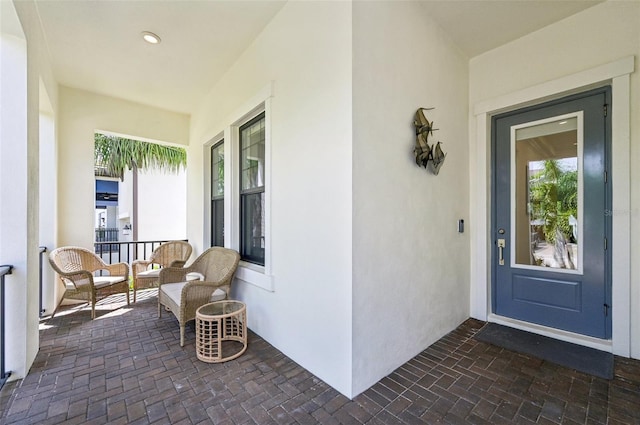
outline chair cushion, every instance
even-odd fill
[[[181,294],[183,287],[189,282],[179,282],[175,283],[169,283],[161,285],[160,290],[168,296],[175,304],[180,305]],[[218,301],[226,299],[226,292],[220,288],[216,288],[211,297],[210,301]]]
[[[161,269],[152,269],[146,270],[142,272],[137,273],[137,277],[144,278],[154,277],[155,278],[159,277]],[[186,275],[187,281],[200,280],[204,280],[204,276],[200,273],[196,272],[191,272]]]
[[[213,293],[210,299],[211,302],[218,301],[220,301],[226,299],[227,295],[225,291],[219,288],[217,288]]]
[[[98,276],[94,277],[94,284],[96,288],[101,288],[109,286],[117,283],[124,282],[125,280],[124,276]]]
[[[186,277],[187,281],[192,281],[197,280],[204,281],[204,275],[200,274],[202,273],[194,272],[189,272],[191,273],[187,273]]]
[[[149,269],[142,272],[136,273],[137,277],[158,277],[161,269],[157,268],[159,269]]]

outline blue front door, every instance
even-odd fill
[[[556,101],[496,116],[492,120],[493,166],[493,221],[492,310],[498,315],[608,340],[611,334],[610,271],[610,196],[611,177],[607,171],[610,132],[610,88],[602,88]]]

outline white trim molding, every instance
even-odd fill
[[[631,353],[631,331],[630,224],[630,74],[634,72],[634,56],[629,56],[616,61],[474,104],[471,111],[472,117],[470,129],[475,122],[475,143],[470,144],[471,171],[470,175],[471,205],[486,206],[471,210],[471,217],[476,226],[471,226],[471,299],[470,311],[473,318],[506,324],[525,330],[612,352],[617,355],[629,357]],[[491,117],[500,113],[562,97],[604,85],[612,85],[612,172],[612,211],[617,213],[612,214],[612,341],[594,339],[497,316],[491,313],[491,252],[492,246],[491,227]]]
[[[225,166],[224,210],[225,220],[225,234],[224,246],[239,251],[240,241],[239,206],[240,201],[238,164],[240,155],[239,150],[239,127],[246,122],[263,112],[265,113],[265,156],[266,160],[265,171],[265,265],[261,266],[241,261],[236,272],[235,278],[270,292],[274,292],[274,281],[271,269],[271,133],[271,100],[273,96],[273,82],[270,82],[250,99],[241,105],[225,119],[225,127],[221,129],[203,145],[204,153],[204,215],[205,219],[204,228],[205,233],[204,241],[210,245],[211,240],[210,233],[211,208],[210,189],[211,168],[209,148],[224,138]]]

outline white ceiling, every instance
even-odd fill
[[[60,84],[147,104],[174,111],[188,113],[193,110],[213,85],[235,61],[283,6],[286,1],[200,1],[178,0],[160,1],[76,0],[66,1],[36,0],[56,79]],[[159,45],[151,45],[143,41],[140,35],[142,31],[152,31],[163,39]]]
[[[428,14],[448,33],[451,38],[470,58],[517,39],[528,34],[604,1],[605,0],[425,0],[424,6]]]
[[[286,1],[264,0],[249,1],[231,0],[166,0],[128,1],[106,0],[87,1],[71,0],[36,0],[56,79],[60,84],[184,113],[195,110],[204,96],[284,5]],[[422,0],[425,10],[450,36],[470,58],[592,6],[602,1],[572,0],[522,0],[496,1]],[[162,38],[161,44],[153,46],[143,42],[140,35],[141,31],[152,31]]]

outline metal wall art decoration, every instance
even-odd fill
[[[433,131],[438,130],[433,127],[433,121],[430,122],[425,116],[423,111],[435,109],[436,108],[420,108],[415,112],[414,123],[416,134],[416,141],[414,151],[416,160],[416,164],[430,170],[434,175],[438,174],[440,169],[444,162],[446,155],[442,150],[440,146],[442,142],[438,141],[435,145],[429,145],[429,135],[433,136]]]

